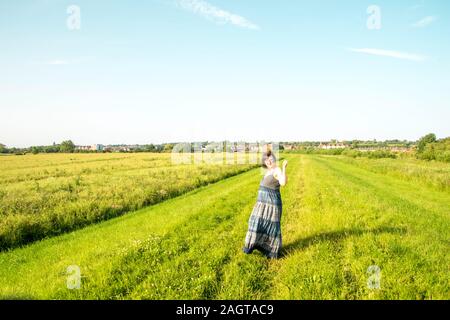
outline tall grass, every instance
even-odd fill
[[[199,187],[240,173],[252,167],[251,165],[190,164],[184,165],[172,165],[170,154],[55,154],[51,155],[32,155],[0,158],[0,251],[9,248],[66,232],[97,222],[115,217],[128,212],[169,199]]]
[[[258,252],[248,256],[242,253],[248,218],[255,201],[260,175],[260,170],[253,170],[156,205],[70,233],[7,252],[0,253],[0,297],[88,299],[449,299],[448,267],[450,263],[448,244],[450,193],[419,181],[370,170],[337,157],[301,155],[288,155],[289,184],[282,190],[283,206],[282,226],[283,240],[283,254],[280,260],[268,260]],[[78,265],[82,273],[82,284],[80,290],[69,290],[66,286],[66,267],[73,264]],[[377,265],[381,271],[380,288],[368,287],[368,268]]]
[[[409,181],[414,181],[421,184],[422,183],[440,190],[449,191],[450,189],[450,164],[442,162],[417,160],[409,158],[403,159],[374,159],[376,160],[361,158],[354,159],[345,157],[340,157],[339,160],[344,162],[350,164],[363,168],[372,172],[379,173],[387,175]]]

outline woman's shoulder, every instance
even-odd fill
[[[274,174],[278,174],[282,173],[282,172],[281,168],[277,166],[273,171]]]
[[[277,179],[278,179],[278,178],[282,173],[281,169],[278,167],[277,167],[273,169],[272,172],[272,176]]]
[[[281,168],[278,167],[274,169],[274,173],[273,175],[276,180],[278,180],[279,184],[282,186],[284,186],[286,183],[286,178]]]

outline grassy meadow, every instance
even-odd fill
[[[251,169],[250,165],[218,165],[205,164],[201,165],[187,164],[172,164],[171,154],[106,154],[46,154],[19,156],[8,156],[0,157],[0,251],[9,248],[66,232],[131,211],[169,199],[199,187]]]
[[[56,235],[21,247],[0,252],[0,298],[7,299],[369,299],[450,299],[450,164],[398,159],[353,159],[341,156],[305,155],[287,154],[289,182],[282,190],[283,204],[282,228],[283,236],[283,256],[277,260],[269,260],[259,253],[244,255],[242,251],[249,216],[255,202],[262,171],[241,166],[169,167],[163,155],[110,155],[62,155],[44,156],[38,162],[32,157],[21,163],[12,156],[0,160],[1,193],[0,202],[3,235],[15,224],[4,224],[5,219],[30,215],[38,219],[56,207],[72,208],[74,198],[62,186],[75,182],[78,175],[82,177],[76,193],[85,196],[76,201],[105,201],[105,207],[113,205],[120,198],[127,211],[139,209],[116,217],[102,215],[89,221],[89,225],[81,229]],[[67,289],[67,268],[76,264],[81,270],[81,288],[71,290]],[[168,191],[172,196],[152,202],[145,197],[163,186],[183,191]],[[86,205],[77,211],[56,211],[61,215],[79,212],[83,220],[91,217],[89,209],[99,207]],[[380,269],[379,287],[369,287],[371,265]],[[58,205],[39,199],[53,190],[58,197]],[[33,214],[22,211],[11,205],[14,201],[19,206],[36,208]],[[96,196],[91,191],[100,186],[103,191]]]

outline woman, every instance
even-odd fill
[[[270,150],[263,154],[262,164],[267,170],[265,175],[261,181],[258,193],[258,197],[249,220],[249,226],[245,241],[245,245],[243,251],[248,254],[252,253],[254,249],[258,249],[269,258],[278,258],[282,244],[280,222],[282,211],[282,204],[280,190],[280,186],[286,185],[287,181],[286,171],[287,161],[284,161],[281,170],[277,165],[275,157]]]

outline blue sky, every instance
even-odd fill
[[[153,0],[149,1],[83,0],[62,1],[54,0],[0,0],[0,109],[1,113],[0,142],[10,146],[44,145],[71,138],[76,144],[109,143],[156,143],[172,141],[223,140],[276,140],[381,139],[416,139],[430,131],[441,137],[450,136],[450,1],[386,1],[342,0],[338,1],[236,0]],[[381,13],[381,29],[372,30],[367,27],[369,5],[377,5]],[[71,4],[80,8],[80,30],[69,30],[67,9]]]

